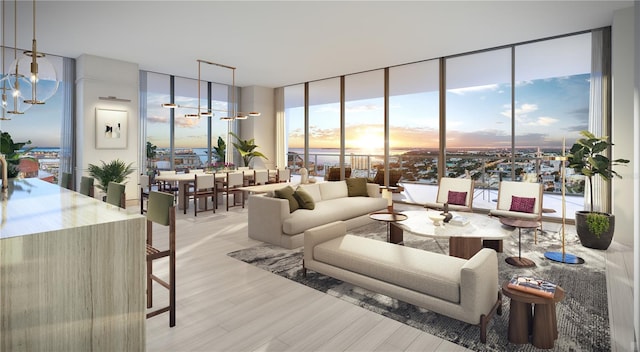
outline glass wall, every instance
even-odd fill
[[[474,208],[493,208],[495,204],[499,182],[505,180],[541,182],[545,185],[545,208],[560,208],[560,201],[553,198],[561,188],[559,176],[562,164],[543,160],[543,156],[561,153],[562,140],[568,147],[576,140],[579,131],[587,128],[590,96],[591,33],[586,33],[520,44],[388,68],[388,83],[382,70],[370,71],[310,83],[310,122],[307,130],[303,130],[302,117],[296,123],[289,120],[294,114],[287,115],[291,137],[300,142],[308,135],[310,160],[317,153],[340,149],[339,138],[344,135],[344,163],[355,171],[352,176],[372,176],[388,162],[391,170],[400,170],[403,183],[436,184],[439,176],[475,179]],[[581,175],[573,175],[572,170],[567,168],[567,192],[581,195],[584,182]],[[344,78],[344,107],[339,102],[339,81]],[[582,207],[582,196],[572,201],[577,209]],[[388,106],[385,106],[384,84],[388,84]],[[340,129],[340,109],[344,111],[344,127]],[[332,154],[334,166],[338,164],[340,156]],[[389,154],[385,160],[385,142],[389,147]],[[285,101],[291,92],[285,89]],[[388,121],[384,120],[388,108]],[[427,193],[435,197],[435,191]]]
[[[304,83],[299,85],[289,86],[284,88],[284,101],[286,132],[286,140],[284,144],[287,149],[287,167],[291,169],[293,173],[297,173],[300,168],[304,166],[305,130],[304,100],[305,88]],[[311,169],[311,167],[306,168]]]
[[[351,168],[351,177],[368,177],[378,171],[384,163],[385,130],[384,81],[384,70],[378,70],[346,76],[345,81],[345,167]]]
[[[390,166],[401,168],[403,181],[430,183],[437,183],[437,164],[440,140],[439,111],[439,64],[437,59],[423,62],[389,68],[389,132]]]
[[[200,81],[200,100],[198,101],[198,80],[142,71],[141,75],[146,78],[146,90],[142,90],[146,97],[146,103],[141,110],[141,117],[146,126],[146,141],[157,147],[157,155],[154,159],[154,167],[160,170],[182,170],[209,167],[209,161],[213,164],[217,162],[232,162],[225,159],[229,145],[228,131],[235,126],[236,122],[221,121],[220,117],[229,115],[229,86],[217,83]],[[200,112],[212,111],[215,116],[211,117],[204,116],[198,117],[198,102],[200,103]],[[163,108],[162,104],[173,102],[179,107],[173,109]],[[219,156],[215,148],[220,146],[224,149]],[[171,88],[173,79],[173,95]],[[140,80],[145,83],[145,78]]]
[[[340,120],[340,78],[328,79],[309,83],[309,125],[308,129],[309,143],[309,159],[307,162],[307,167],[311,175],[324,176],[330,167],[339,166],[340,154],[341,127]],[[295,150],[295,152],[303,154],[301,150]]]

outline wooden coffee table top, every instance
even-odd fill
[[[500,219],[500,223],[501,223],[508,226],[520,228],[536,228],[540,226],[540,222],[535,220],[518,219],[514,218],[502,217]]]
[[[520,302],[534,304],[549,304],[553,302],[558,302],[565,298],[565,292],[560,286],[556,286],[555,294],[553,298],[548,298],[525,292],[514,289],[508,287],[508,280],[502,284],[502,291],[504,295],[510,298]]]
[[[402,221],[407,219],[407,215],[393,212],[394,213],[384,212],[375,212],[368,214],[370,218],[375,220],[389,222],[393,222]]]

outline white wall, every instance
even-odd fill
[[[634,191],[634,208],[637,213],[640,208],[640,191],[637,180],[640,173],[640,162],[638,161],[640,154],[640,57],[640,44],[637,43],[640,38],[640,1],[636,0],[635,3],[634,19],[635,33],[634,41],[635,45],[635,56],[634,60],[635,66],[634,115],[635,126],[633,126],[634,134],[634,149],[635,157],[633,166],[636,183],[636,187]],[[640,351],[640,221],[636,220],[633,227],[634,241],[634,260],[633,264],[634,278],[634,283],[633,287],[634,293],[634,327],[636,343],[635,351]]]
[[[77,148],[77,156],[75,169],[78,179],[83,175],[87,175],[88,164],[100,165],[102,161],[108,162],[114,159],[119,159],[127,163],[133,163],[134,173],[128,177],[126,189],[127,199],[138,199],[138,184],[139,125],[139,111],[138,107],[139,85],[139,69],[137,64],[84,54],[76,59],[76,116],[77,128],[76,132]],[[125,149],[96,149],[96,112],[97,108],[128,111],[127,141]],[[109,96],[131,100],[131,102],[121,102],[102,100],[98,98]]]
[[[276,127],[274,97],[274,89],[270,88],[254,86],[242,88],[241,95],[240,110],[245,112],[252,111],[258,111],[262,115],[258,117],[250,117],[246,120],[240,121],[240,125],[239,129],[241,138],[246,139],[255,138],[255,144],[259,146],[257,150],[266,155],[269,160],[264,160],[265,167],[273,170],[276,166]]]

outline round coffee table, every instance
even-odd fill
[[[565,292],[560,286],[556,286],[555,294],[553,298],[548,298],[509,288],[506,281],[502,286],[502,290],[503,294],[511,299],[510,307],[508,331],[508,340],[513,343],[518,344],[525,344],[529,342],[529,335],[531,334],[531,342],[535,347],[545,349],[553,348],[554,343],[558,336],[557,323],[555,304],[564,298]]]
[[[407,220],[408,216],[404,214],[392,212],[375,212],[369,214],[369,217],[374,220],[386,222],[387,230],[387,242],[392,242],[390,236],[390,223],[400,221]]]
[[[535,262],[529,259],[521,257],[521,229],[524,228],[533,229],[537,229],[540,225],[539,221],[501,217],[500,221],[503,225],[518,228],[518,232],[519,236],[518,241],[518,257],[509,257],[504,260],[509,264],[518,267],[532,267],[536,266]]]

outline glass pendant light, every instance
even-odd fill
[[[3,94],[3,109],[5,109],[8,114],[21,115],[25,113],[31,106],[30,104],[24,104],[23,89],[31,90],[31,83],[24,75],[19,74],[19,66],[12,66],[3,79],[3,87],[5,82],[10,88],[6,97]],[[17,1],[14,0],[14,63],[17,62]],[[3,93],[7,93],[7,91],[3,91]]]

